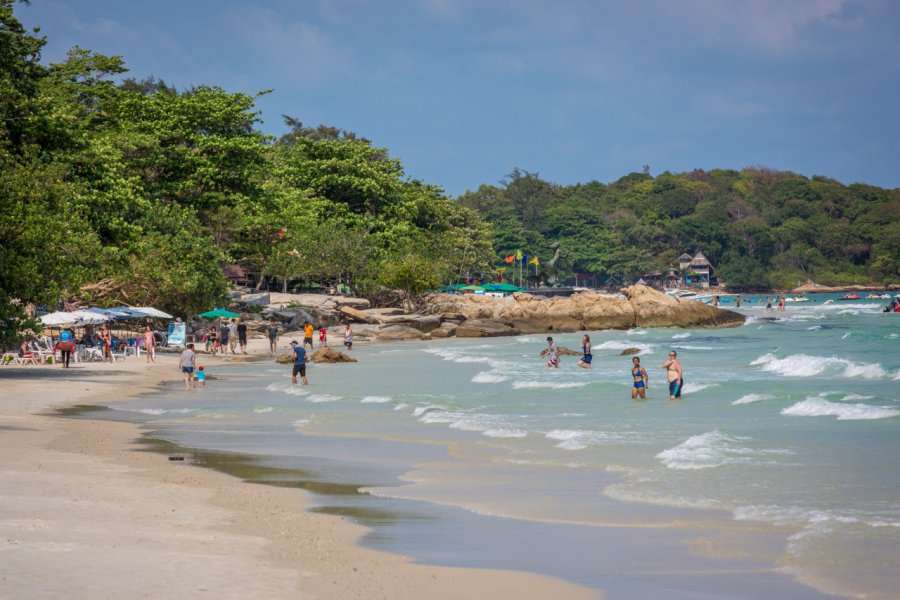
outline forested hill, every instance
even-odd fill
[[[644,273],[671,269],[680,254],[702,251],[715,268],[715,273],[734,290],[789,288],[808,278],[822,284],[900,283],[900,189],[889,190],[862,184],[846,185],[826,177],[808,177],[761,167],[662,174],[652,177],[648,172],[632,173],[610,184],[595,182],[564,186],[545,181],[536,174],[515,170],[498,186],[484,185],[457,198],[460,204],[477,210],[492,228],[495,252],[504,257],[520,249],[544,261],[553,254],[547,245],[558,239],[563,252],[558,264],[562,278],[572,280],[574,273],[603,280],[629,281]]]

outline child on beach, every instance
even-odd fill
[[[319,331],[319,343],[320,347],[327,346],[327,333],[326,329],[323,325]]]
[[[557,347],[553,340],[553,338],[548,336],[547,341],[549,346],[547,355],[548,357],[547,367],[550,368],[550,367],[559,368],[559,357]]]
[[[204,366],[198,366],[197,377],[197,385],[201,388],[205,388],[205,373]]]
[[[344,344],[348,351],[352,349],[353,340],[353,336],[350,324],[348,323],[345,330],[344,337]]]

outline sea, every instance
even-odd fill
[[[546,335],[361,345],[351,351],[358,363],[309,365],[309,387],[290,383],[290,368],[267,361],[230,365],[201,357],[208,373],[206,387],[190,394],[174,384],[130,402],[114,402],[85,415],[139,422],[158,451],[188,453],[196,463],[231,472],[248,480],[309,489],[317,511],[340,515],[369,527],[361,545],[401,553],[423,563],[532,571],[603,589],[609,598],[897,598],[900,590],[900,314],[883,314],[884,300],[843,301],[823,293],[804,303],[788,303],[785,312],[765,311],[765,297],[747,297],[739,311],[749,317],[742,327],[723,329],[642,329],[588,332],[593,346],[593,368],[580,369],[577,357],[563,356],[560,369],[548,368],[540,353],[547,346]],[[661,363],[675,349],[685,371],[683,397],[671,401]],[[625,350],[635,348],[650,377],[646,400],[631,400],[631,358]],[[559,346],[578,349],[582,333],[555,334]]]

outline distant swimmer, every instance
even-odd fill
[[[582,347],[583,356],[577,364],[581,367],[586,369],[590,369],[592,360],[591,348],[591,344],[590,340],[589,335],[585,334],[583,337],[582,344],[581,349]]]
[[[742,297],[739,293],[736,298],[736,307],[739,308],[741,307],[742,301]]]
[[[641,399],[645,399],[645,394],[649,386],[649,382],[648,375],[644,368],[641,366],[639,358],[635,356],[633,359],[633,367],[631,373],[633,380],[633,387],[631,391],[631,396],[633,400],[639,395]]]
[[[677,360],[677,351],[670,351],[668,360],[661,366],[667,371],[667,378],[669,383],[670,399],[680,398],[683,387],[683,373],[681,363]]]
[[[559,357],[557,347],[553,340],[553,338],[548,336],[547,341],[549,346],[548,349],[548,359],[547,366],[548,368],[553,367],[559,369]]]
[[[767,301],[765,310],[768,312],[768,311],[772,311],[772,301],[770,297],[767,297]]]

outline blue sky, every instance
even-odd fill
[[[652,173],[758,165],[892,188],[900,185],[900,3],[890,0],[553,0],[258,0],[156,0],[149,2],[114,0],[33,0],[30,6],[17,4],[16,15],[27,27],[39,26],[48,38],[44,60],[59,61],[73,45],[124,57],[133,77],[157,76],[181,89],[204,83],[249,93],[274,89],[258,100],[266,133],[283,133],[282,113],[312,125],[323,123],[355,131],[402,160],[410,177],[443,186],[452,196],[501,179],[516,166],[558,183],[609,182],[649,164]]]

